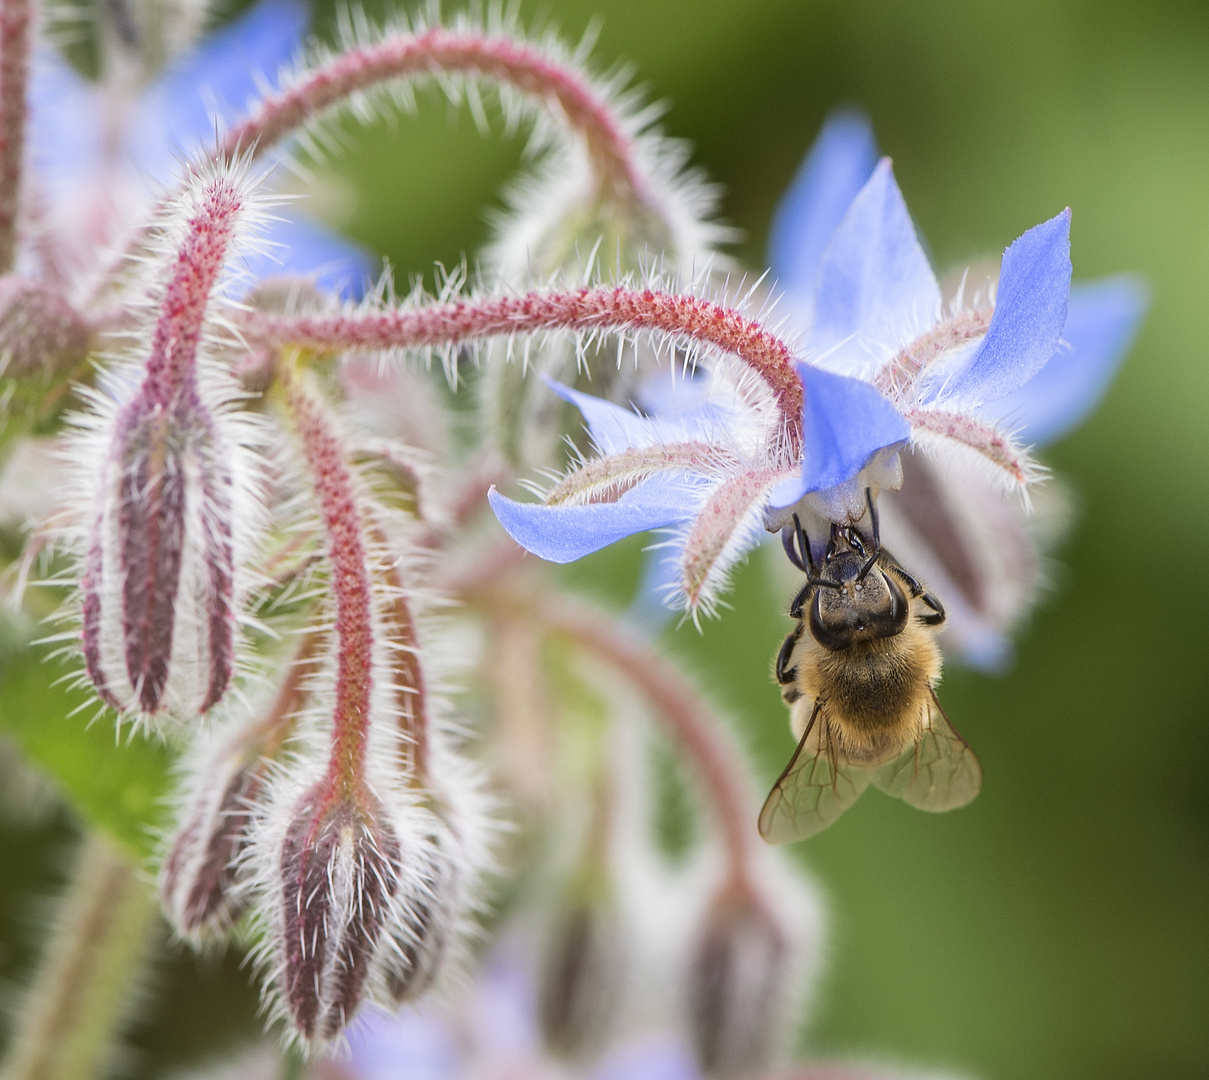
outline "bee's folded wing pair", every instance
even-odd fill
[[[981,767],[971,748],[952,726],[932,690],[929,696],[924,729],[919,739],[893,760],[870,768],[846,761],[827,737],[827,724],[819,721],[824,705],[817,704],[795,753],[768,796],[759,818],[759,830],[766,842],[778,844],[809,838],[827,828],[860,796],[869,783],[919,809],[940,812],[966,805],[978,794],[982,778]]]

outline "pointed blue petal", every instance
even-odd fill
[[[1081,423],[1098,405],[1135,338],[1149,303],[1148,291],[1137,277],[1123,275],[1072,286],[1062,344],[1047,364],[1036,375],[1016,391],[984,408],[984,414],[1015,427],[1026,441],[1040,445],[1057,440]]]
[[[816,351],[818,365],[857,377],[870,377],[894,352],[934,325],[940,306],[940,291],[893,175],[889,159],[882,160],[853,202],[823,254],[818,273],[814,310],[815,320],[811,345]]]
[[[989,403],[1016,390],[1040,371],[1055,353],[1066,319],[1071,276],[1069,228],[1071,217],[1069,208],[1053,218],[1027,231],[1007,248],[1003,258],[993,318],[986,336],[963,370],[950,379],[942,391],[949,400],[974,404]]]
[[[580,392],[548,378],[543,379],[555,393],[578,408],[583,416],[594,443],[605,454],[662,443],[709,439],[725,429],[734,414],[724,406],[709,400],[707,380],[667,376],[654,387],[647,385],[643,387],[642,400],[652,415],[644,416],[594,396]]]
[[[488,493],[489,502],[501,525],[518,544],[547,561],[566,564],[633,534],[674,524],[692,516],[706,487],[700,479],[659,475],[645,481],[614,502],[575,506],[548,506],[538,503],[521,503],[505,497],[493,488]]]
[[[625,450],[649,445],[658,441],[654,424],[650,420],[601,398],[580,392],[546,377],[545,383],[559,396],[579,409],[594,443],[603,454],[619,453]]]
[[[342,299],[361,299],[367,281],[375,276],[378,260],[372,253],[298,211],[278,212],[280,218],[272,223],[262,237],[268,244],[265,251],[252,253],[244,260],[247,270],[255,280],[278,275],[298,275],[310,277],[322,292],[339,295]]]
[[[824,251],[852,203],[873,172],[878,160],[877,146],[869,120],[862,112],[840,108],[830,114],[792,183],[779,205],[773,220],[769,249],[769,263],[780,287],[796,299],[808,304],[813,294],[819,265]]]
[[[216,119],[226,126],[245,115],[249,105],[260,98],[263,79],[275,86],[279,71],[299,53],[310,17],[306,6],[293,0],[262,0],[237,20],[208,36],[191,52],[175,60],[148,92],[143,103],[141,130],[134,133],[139,143],[131,148],[138,164],[151,175],[166,179],[177,156],[214,144]]]
[[[837,486],[855,477],[878,450],[908,440],[911,426],[894,405],[869,383],[824,371],[800,362],[797,367],[805,389],[805,403],[803,419],[803,461],[801,478],[779,484],[770,495],[770,504],[778,508],[790,505],[803,495]]]

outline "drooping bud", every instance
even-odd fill
[[[718,894],[711,907],[691,965],[688,1006],[693,1044],[704,1072],[714,1078],[736,1078],[751,1075],[767,1064],[777,1044],[784,1015],[790,971],[789,940],[773,915],[749,891],[729,888]]]
[[[246,910],[249,898],[239,887],[240,857],[266,787],[269,771],[284,745],[306,696],[304,684],[322,636],[315,634],[305,639],[267,714],[254,723],[218,731],[195,750],[185,769],[185,796],[176,834],[161,869],[159,885],[164,911],[182,935],[194,939],[225,934]]]
[[[197,771],[196,785],[160,874],[159,887],[164,910],[179,932],[191,939],[225,934],[246,909],[246,898],[237,890],[237,859],[242,848],[256,799],[263,786],[265,763],[247,760],[246,756],[226,746],[227,753],[215,755]]]
[[[423,868],[410,890],[411,895],[399,899],[396,917],[388,928],[394,947],[385,958],[384,973],[387,991],[397,1005],[417,1000],[435,984],[441,972],[462,915],[464,875],[461,862],[450,849],[454,841],[444,829],[433,835],[413,857]]]
[[[9,378],[38,379],[45,383],[70,372],[84,360],[89,344],[89,329],[85,320],[59,291],[47,284],[15,275],[0,276],[0,373]]]
[[[573,901],[559,918],[548,946],[543,972],[539,1010],[542,1033],[549,1048],[563,1057],[582,1058],[593,1055],[612,1034],[623,999],[629,958],[619,910],[605,897]]]
[[[164,712],[189,718],[208,711],[222,698],[235,668],[235,583],[240,496],[246,470],[238,463],[242,438],[228,430],[234,422],[198,377],[196,366],[209,301],[245,198],[233,180],[218,174],[196,193],[182,242],[176,252],[163,293],[141,384],[127,402],[114,410],[97,394],[98,411],[110,410],[107,419],[83,423],[81,456],[98,455],[100,461],[87,462],[95,503],[81,584],[84,657],[88,673],[103,701],[120,710],[151,717]]]
[[[121,710],[155,714],[165,709],[186,716],[207,712],[222,697],[234,670],[234,548],[231,532],[233,479],[222,441],[196,395],[182,396],[168,407],[142,391],[119,416],[110,459],[104,465],[102,495],[82,583],[84,656],[89,675],[104,701]]]
[[[277,933],[283,998],[297,1029],[307,1040],[335,1037],[357,1011],[402,870],[400,843],[379,801],[367,791],[340,786],[335,792],[326,779],[308,789],[297,803],[282,844],[280,857],[281,923]]]

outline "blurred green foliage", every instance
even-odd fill
[[[998,251],[1025,228],[1071,204],[1076,277],[1139,270],[1153,287],[1154,306],[1135,351],[1102,410],[1047,458],[1075,490],[1081,510],[1045,604],[1023,635],[1013,671],[999,680],[952,669],[942,690],[948,712],[984,761],[985,791],[971,809],[932,818],[872,793],[798,854],[827,891],[831,915],[828,970],[802,1036],[806,1047],[961,1069],[985,1078],[1171,1080],[1209,1075],[1209,911],[1209,724],[1209,622],[1203,611],[1209,588],[1209,370],[1204,293],[1209,282],[1209,7],[1199,2],[1120,0],[709,0],[548,0],[542,9],[573,38],[600,14],[599,62],[632,61],[654,96],[671,102],[664,126],[696,144],[696,158],[725,188],[723,215],[746,231],[736,256],[760,271],[770,214],[829,108],[844,101],[866,108],[940,268]],[[431,97],[420,113],[354,136],[349,150],[320,171],[314,209],[390,260],[401,280],[472,255],[490,233],[485,213],[520,161],[520,143],[480,138],[470,120]],[[166,754],[145,741],[118,747],[107,721],[90,727],[65,689],[47,689],[47,670],[25,661],[0,671],[0,721],[42,766],[65,781],[82,811],[142,852],[166,782]],[[768,669],[789,621],[760,554],[739,574],[729,610],[700,636],[690,625],[668,634],[668,643],[732,715],[768,780],[792,751],[784,713]],[[216,1028],[250,1030],[251,997],[233,964],[176,959],[164,970],[163,991],[138,1033],[142,1067],[187,1059]],[[27,962],[15,897],[56,877],[29,857],[30,845],[66,838],[61,822],[24,834],[0,829],[6,881],[0,913],[0,973],[9,978]],[[604,554],[575,577],[616,583],[619,603],[634,580],[634,547]],[[320,30],[332,26],[333,5],[323,0],[315,16]]]

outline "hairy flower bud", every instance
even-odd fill
[[[412,857],[414,861],[424,865],[409,896],[399,898],[398,913],[388,929],[394,948],[386,957],[384,972],[387,992],[397,1004],[415,1001],[432,987],[440,974],[451,946],[463,905],[463,872],[460,862],[450,850],[451,838],[442,831]]]
[[[378,800],[367,791],[335,788],[326,779],[308,789],[298,801],[284,837],[280,855],[281,920],[277,945],[282,972],[281,987],[287,1008],[299,1032],[307,1039],[330,1039],[341,1030],[357,1010],[399,882],[402,867],[400,843]]]
[[[46,381],[70,371],[83,361],[89,345],[89,329],[84,319],[58,290],[44,283],[13,275],[0,276],[0,373],[11,378],[41,378]]]
[[[120,710],[151,717],[164,712],[191,718],[212,708],[224,695],[235,668],[235,572],[242,538],[245,468],[239,460],[246,438],[222,400],[224,375],[197,371],[211,294],[224,268],[228,247],[248,196],[239,176],[217,173],[186,195],[182,206],[189,214],[157,300],[158,314],[136,390],[130,393],[130,376],[114,379],[92,398],[97,416],[82,418],[78,452],[93,508],[85,547],[81,592],[83,651],[88,674],[103,701]]]
[[[264,784],[264,765],[232,753],[201,773],[197,787],[188,803],[179,828],[160,872],[159,887],[164,910],[179,932],[193,938],[224,934],[246,909],[246,898],[237,890],[237,860],[244,843],[255,800]]]
[[[234,670],[234,547],[232,533],[232,473],[221,438],[199,397],[188,393],[164,403],[146,386],[118,416],[112,447],[102,472],[102,486],[82,583],[84,655],[88,673],[101,697],[117,709],[153,714],[166,710],[188,717],[206,712],[221,699]]]
[[[773,916],[753,897],[728,888],[715,899],[693,958],[689,986],[689,1007],[692,1039],[701,1066],[709,1076],[725,1078],[747,1076],[766,1064],[775,1048],[784,1011],[789,971],[788,940]]]
[[[629,957],[619,911],[605,898],[585,899],[572,902],[561,915],[547,948],[541,987],[539,1018],[544,1039],[553,1052],[572,1058],[588,1057],[601,1047],[612,1032],[622,1002]]]

